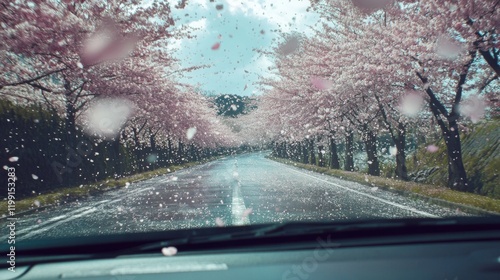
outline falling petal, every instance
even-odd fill
[[[248,216],[252,213],[252,208],[248,208],[244,210],[242,214],[243,219],[244,218]]]
[[[223,227],[225,225],[222,219],[218,217],[215,219],[215,221],[216,225],[220,227]]]
[[[35,180],[38,180],[38,176],[34,174],[32,174],[32,178]]]
[[[40,201],[36,200],[32,203],[37,207],[40,207],[41,204]]]
[[[313,87],[319,90],[326,90],[332,87],[333,83],[333,82],[330,81],[319,77],[312,77],[310,80],[311,83]]]
[[[151,154],[147,156],[146,160],[148,163],[152,163],[156,162],[158,157],[157,154]]]
[[[403,114],[409,117],[414,117],[419,114],[424,104],[424,100],[423,98],[418,92],[414,91],[408,91],[402,98],[399,105],[399,111]]]
[[[220,43],[219,42],[215,43],[214,45],[212,45],[211,49],[214,50],[218,50],[220,46]]]
[[[11,162],[17,162],[19,159],[19,157],[15,156],[14,157],[10,157],[9,160]]]
[[[172,246],[168,246],[170,247],[165,247],[161,249],[162,254],[165,256],[173,256],[177,254],[177,248]]]
[[[98,100],[87,109],[84,113],[84,119],[85,123],[84,130],[87,134],[100,136],[101,138],[108,139],[113,139],[121,130],[133,112],[134,108],[134,104],[126,99],[116,98],[106,98]]]
[[[456,41],[452,41],[451,39],[446,36],[442,36],[440,37],[439,37],[436,43],[436,51],[437,55],[444,59],[447,59],[452,60],[458,57],[461,52],[463,52],[463,50],[461,46]]]
[[[391,146],[390,148],[389,146],[389,154],[392,156],[396,156],[397,152],[397,148],[395,146]]]
[[[121,31],[117,29],[113,22],[108,24],[109,25],[103,27],[100,31],[93,34],[85,41],[80,56],[80,63],[84,66],[93,65],[105,61],[120,59],[124,58],[132,52],[135,47],[138,38],[136,38],[132,35],[127,37],[122,36]]]
[[[477,95],[473,95],[466,100],[460,103],[459,108],[460,113],[465,116],[469,118],[473,123],[477,123],[479,120],[483,118],[485,114],[485,110],[487,106],[485,100],[481,97]]]
[[[197,128],[196,127],[192,127],[188,129],[186,133],[186,136],[188,140],[194,139],[193,138],[195,135],[197,131]]]
[[[436,145],[432,145],[432,144],[426,147],[427,152],[434,153],[438,151],[439,149]]]

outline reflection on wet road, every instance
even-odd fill
[[[71,235],[75,236],[130,232],[154,231],[198,227],[206,227],[292,221],[361,219],[375,217],[383,218],[406,217],[439,217],[457,215],[455,211],[386,191],[296,168],[266,159],[264,153],[253,153],[228,157],[204,164],[144,181],[131,184],[127,187],[76,202],[50,208],[21,217],[18,222],[17,233],[20,239],[29,238],[54,238]]]

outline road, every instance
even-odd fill
[[[79,201],[52,207],[21,217],[17,223],[16,232],[18,239],[50,238],[129,232],[155,231],[196,227],[206,227],[292,221],[361,219],[375,217],[384,218],[407,217],[442,217],[460,214],[453,209],[449,209],[399,195],[383,190],[285,165],[265,158],[265,153],[253,153],[228,157],[140,182],[132,183],[128,187],[115,190]],[[2,226],[4,232],[6,227]]]

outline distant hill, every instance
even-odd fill
[[[212,97],[217,110],[218,115],[229,117],[236,117],[242,114],[246,114],[255,108],[255,105],[252,98],[246,96],[242,96],[231,94],[224,94]]]

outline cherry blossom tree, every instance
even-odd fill
[[[367,7],[360,1],[353,1],[351,6],[347,1],[331,1],[315,2],[315,7],[322,11],[322,15],[330,24],[325,24],[325,29],[335,34],[337,38],[345,38],[341,47],[336,46],[331,48],[336,52],[347,50],[341,57],[354,57],[359,57],[354,64],[359,74],[356,79],[364,83],[372,84],[369,88],[373,91],[374,85],[387,86],[392,84],[401,85],[410,90],[425,92],[430,111],[437,121],[445,139],[449,161],[449,174],[448,187],[459,190],[471,190],[463,166],[458,123],[460,119],[459,109],[465,90],[486,92],[499,75],[490,72],[496,69],[495,58],[498,54],[498,39],[496,28],[498,21],[497,11],[498,1],[379,1],[381,5],[376,7]],[[349,66],[344,71],[351,75],[356,74],[348,72]],[[478,52],[484,60],[478,60]],[[385,111],[385,121],[389,117]]]
[[[103,2],[99,1],[83,1],[79,2],[67,1],[34,1],[2,2],[2,26],[5,31],[1,33],[0,48],[3,62],[1,66],[3,74],[0,78],[0,88],[28,85],[39,91],[47,102],[55,103],[64,111],[66,118],[66,128],[70,138],[75,134],[75,121],[77,112],[93,97],[98,96],[142,94],[159,76],[151,75],[154,66],[150,64],[155,61],[156,68],[172,65],[173,60],[162,47],[173,34],[169,31],[174,23],[171,17],[168,4],[161,2],[155,2],[148,7],[140,6],[138,1],[123,1]]]

